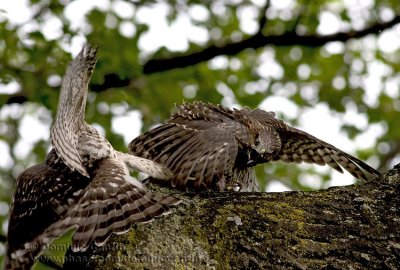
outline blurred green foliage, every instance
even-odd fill
[[[351,140],[365,132],[369,125],[379,124],[384,130],[372,147],[360,148],[357,155],[382,170],[389,168],[399,157],[400,146],[398,129],[400,52],[398,47],[392,50],[381,50],[379,39],[387,31],[342,43],[336,42],[320,46],[268,46],[256,50],[247,49],[233,56],[219,56],[215,59],[186,67],[153,74],[144,74],[143,66],[148,60],[168,58],[200,51],[213,43],[220,46],[247,38],[255,33],[241,26],[241,12],[245,9],[253,11],[256,24],[266,3],[259,1],[134,1],[110,0],[107,8],[91,8],[85,15],[85,21],[77,28],[65,13],[67,6],[79,3],[83,5],[84,1],[32,0],[28,3],[34,14],[24,23],[16,24],[11,22],[0,4],[0,89],[14,83],[18,87],[9,93],[0,91],[0,141],[9,146],[9,153],[0,153],[11,157],[11,165],[0,167],[0,202],[9,203],[16,177],[20,171],[42,160],[49,149],[49,141],[41,139],[30,144],[22,144],[21,121],[26,115],[36,116],[42,124],[49,127],[56,111],[60,83],[66,67],[72,56],[69,52],[72,45],[83,38],[100,47],[99,60],[91,82],[92,91],[87,106],[87,121],[102,126],[109,140],[116,149],[126,151],[126,146],[122,136],[112,130],[112,120],[115,115],[124,115],[132,110],[140,110],[143,122],[142,132],[167,118],[175,105],[184,101],[199,100],[227,104],[256,107],[266,98],[273,96],[282,97],[296,104],[300,113],[321,103],[326,104],[343,122],[342,129]],[[381,21],[387,21],[400,12],[400,3],[396,1],[353,1],[327,0],[311,1],[288,1],[288,7],[280,8],[277,1],[273,1],[267,12],[267,22],[261,33],[267,36],[293,31],[299,34],[319,34],[322,15],[327,13],[340,21],[341,31],[358,30]],[[204,42],[188,41],[186,50],[176,52],[161,44],[156,51],[147,51],[139,46],[141,40],[148,32],[151,26],[138,20],[136,16],[143,8],[158,9],[160,5],[166,7],[168,23],[172,25],[181,15],[188,15],[191,23],[202,28],[210,35]],[[321,188],[330,178],[329,171],[322,173],[309,166],[284,165],[277,163],[257,167],[257,176],[264,189],[270,180],[279,180],[292,189],[309,190],[315,188],[306,185],[299,179],[316,174],[321,180]],[[365,90],[368,85],[367,76],[377,76],[375,66],[384,71],[378,78],[376,102],[369,100]],[[367,116],[368,124],[363,128],[346,121],[345,114],[350,108]],[[50,19],[61,23],[57,38],[51,37],[43,30]],[[129,18],[124,17],[116,7],[122,3],[131,7],[135,13]],[[280,112],[278,116],[297,126],[299,118]],[[208,15],[204,21],[190,16],[198,7]],[[121,26],[127,24],[135,30],[133,35],[126,34]],[[33,147],[26,156],[18,154],[18,148]],[[113,105],[122,108],[122,113],[109,110]],[[0,224],[5,224],[7,211],[0,218]],[[111,84],[104,88],[104,83],[112,79]],[[157,21],[159,17],[155,16],[150,20]],[[126,82],[122,88],[118,82]],[[170,39],[176,38],[172,32]]]

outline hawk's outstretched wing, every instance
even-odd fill
[[[238,147],[234,134],[227,129],[224,124],[199,120],[188,121],[188,120],[181,119],[172,121],[156,128],[135,139],[129,144],[130,152],[135,155],[153,160],[166,166],[173,172],[172,185],[183,189],[187,186],[210,189],[214,181],[224,180],[226,171],[232,171],[235,161],[237,155]]]
[[[86,189],[77,203],[70,208],[65,216],[59,221],[50,226],[44,233],[52,238],[72,227],[76,227],[77,229],[72,238],[72,251],[85,251],[93,241],[98,246],[102,246],[112,233],[119,234],[125,233],[131,228],[132,224],[151,221],[152,219],[169,213],[170,207],[179,203],[179,200],[171,197],[155,196],[145,189],[142,184],[132,177],[126,175],[124,167],[120,161],[116,159],[105,159],[98,162],[94,169],[93,180]]]
[[[276,118],[274,113],[257,109],[245,112],[263,125],[274,129],[279,135],[281,142],[281,146],[280,150],[273,158],[273,160],[281,160],[285,162],[289,162],[302,163],[300,162],[312,163],[320,165],[328,165],[338,171],[343,173],[342,167],[359,180],[368,180],[362,169],[374,176],[379,176],[380,173],[362,161],[342,151],[334,146],[303,131],[285,124],[283,121]]]
[[[275,113],[258,109],[252,110],[247,108],[239,110],[235,109],[231,110],[222,106],[201,102],[196,102],[177,106],[178,110],[166,123],[133,140],[128,147],[133,154],[153,160],[167,166],[175,175],[172,186],[186,187],[187,183],[193,182],[196,187],[203,186],[210,188],[212,181],[220,184],[224,182],[235,181],[245,190],[256,190],[257,186],[253,176],[250,172],[250,166],[275,160],[281,160],[285,162],[305,162],[323,165],[327,164],[341,173],[345,169],[358,179],[367,180],[363,170],[377,177],[380,173],[362,161],[307,133],[289,126],[275,117]],[[213,175],[217,177],[217,181],[214,181]]]
[[[29,168],[18,177],[16,191],[10,214],[7,248],[6,269],[30,269],[34,262],[35,257],[39,255],[45,245],[64,234],[68,229],[77,228],[73,238],[72,247],[74,251],[84,251],[93,241],[98,245],[102,245],[112,233],[123,233],[130,229],[132,223],[145,222],[169,212],[169,208],[180,201],[171,197],[156,196],[147,191],[138,181],[126,174],[126,170],[121,161],[112,159],[105,159],[95,162],[89,171],[90,179],[70,170],[61,160],[53,150],[48,154],[45,162]]]
[[[172,185],[182,189],[189,187],[222,190],[228,189],[232,186],[239,186],[242,191],[252,191],[259,188],[247,164],[251,150],[250,144],[255,140],[249,133],[247,123],[243,123],[237,120],[247,120],[246,115],[239,110],[230,110],[222,106],[199,102],[180,104],[177,110],[166,123],[149,131],[133,140],[129,145],[130,152],[135,155],[150,159],[166,166],[173,172]]]
[[[84,167],[82,159],[77,149],[78,137],[78,133],[83,127],[77,125],[83,122],[80,118],[84,118],[84,109],[86,105],[86,100],[88,85],[97,61],[97,47],[93,47],[88,44],[86,44],[79,53],[68,66],[66,73],[63,79],[56,118],[51,130],[51,143],[56,150],[57,154],[72,171],[76,170],[85,176],[89,176],[85,167]],[[78,102],[73,99],[82,96]],[[80,106],[81,108],[77,109],[72,106]],[[79,95],[75,92],[78,91]]]
[[[34,258],[40,253],[44,242],[42,239],[37,239],[50,225],[60,220],[65,215],[69,208],[81,195],[83,191],[89,184],[89,178],[83,176],[77,172],[73,172],[62,162],[53,149],[46,157],[45,161],[29,168],[18,176],[13,200],[10,211],[10,215],[8,227],[7,246],[5,269],[30,269],[34,262]]]
[[[279,134],[282,142],[282,146],[280,151],[274,158],[274,160],[281,160],[285,162],[292,162],[299,163],[303,162],[310,163],[314,163],[320,165],[328,165],[339,172],[343,173],[342,167],[356,178],[362,180],[367,181],[368,179],[364,172],[361,169],[375,176],[379,176],[380,173],[365,163],[353,156],[344,152],[330,144],[323,141],[303,131],[287,126],[288,127],[278,129]]]

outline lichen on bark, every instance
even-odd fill
[[[129,233],[112,237],[104,247],[94,247],[83,253],[67,253],[65,267],[76,269],[87,267],[93,269],[275,269],[319,269],[323,268],[336,269],[396,269],[400,268],[400,166],[396,166],[393,170],[379,178],[365,184],[329,188],[325,190],[309,192],[257,193],[224,193],[178,194],[174,191],[163,188],[156,188],[155,192],[171,193],[182,198],[183,203],[174,209],[170,215],[159,218],[150,223],[135,225]]]

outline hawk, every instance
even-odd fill
[[[5,269],[30,269],[38,255],[46,245],[72,228],[76,229],[72,239],[72,251],[85,251],[91,243],[102,246],[112,233],[120,234],[129,230],[133,223],[146,222],[170,212],[170,208],[180,202],[177,198],[152,194],[137,180],[129,175],[129,169],[141,171],[155,178],[168,179],[172,176],[169,169],[150,160],[116,151],[106,139],[99,134],[97,130],[86,123],[84,117],[89,81],[97,59],[97,49],[87,44],[69,66],[63,80],[56,118],[51,130],[51,141],[54,147],[48,154],[44,162],[29,168],[18,176],[9,219]]]
[[[375,176],[380,176],[379,172],[358,159],[319,139],[305,132],[290,126],[275,117],[275,113],[257,109],[229,109],[220,105],[201,102],[194,102],[177,106],[177,111],[163,124],[134,139],[128,146],[131,154],[150,159],[167,167],[173,172],[174,176],[170,182],[172,186],[182,189],[189,187],[196,189],[255,191],[259,190],[252,168],[257,164],[280,160],[284,162],[292,162],[299,163],[304,162],[330,166],[343,174],[342,167],[359,180],[368,180],[363,170]]]

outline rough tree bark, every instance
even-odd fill
[[[185,201],[169,215],[158,219],[148,224],[137,224],[129,233],[114,237],[102,248],[93,247],[85,253],[75,254],[67,251],[65,268],[116,269],[300,269],[396,269],[400,268],[400,164],[381,178],[362,185],[355,185],[331,188],[314,192],[254,193],[217,193],[194,195],[178,195]]]

